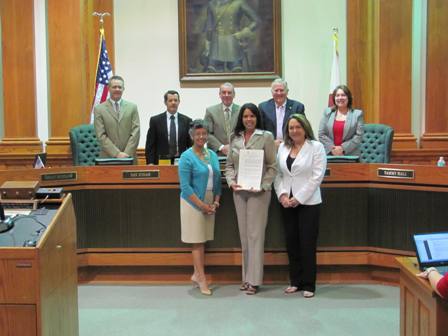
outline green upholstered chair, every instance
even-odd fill
[[[99,155],[100,150],[100,146],[96,136],[95,130],[93,125],[89,124],[84,124],[72,128],[69,132],[72,153],[73,165],[76,166],[86,166],[95,165],[95,160]]]
[[[364,132],[361,144],[361,151],[360,162],[369,163],[386,163],[390,162],[391,155],[391,151],[393,139],[394,131],[392,127],[382,124],[364,124]]]

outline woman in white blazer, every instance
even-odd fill
[[[353,100],[352,95],[348,87],[344,85],[340,85],[335,88],[332,95],[334,107],[325,109],[324,113],[320,122],[318,136],[320,142],[324,145],[326,153],[334,156],[351,155],[360,156],[361,143],[364,130],[364,124],[363,111],[358,109],[353,109],[352,104]]]
[[[320,142],[316,141],[310,124],[304,115],[294,114],[289,118],[284,130],[284,141],[280,146],[277,153],[278,173],[274,182],[274,186],[278,199],[282,206],[282,212],[289,263],[290,285],[284,290],[285,294],[290,294],[303,290],[303,296],[309,298],[314,296],[316,277],[316,250],[321,199],[320,186],[324,176],[326,167],[326,154],[323,146]]]

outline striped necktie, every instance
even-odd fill
[[[231,131],[230,128],[230,110],[227,106],[224,111],[225,121],[225,127],[227,135],[229,135]]]

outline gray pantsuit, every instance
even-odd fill
[[[241,242],[243,258],[242,281],[253,286],[257,286],[261,285],[263,280],[264,248],[265,229],[267,224],[268,210],[271,197],[271,191],[272,183],[277,172],[276,161],[276,150],[273,136],[271,132],[261,130],[257,129],[247,143],[244,143],[244,138],[243,134],[239,134],[232,137],[226,164],[226,178],[229,186],[236,184],[238,179],[237,175],[239,167],[239,158],[240,150],[245,149],[264,150],[264,160],[260,192],[252,192],[240,190],[233,192]]]
[[[242,249],[242,280],[255,286],[261,285],[263,281],[264,249],[265,235],[265,231],[267,223],[268,211],[271,198],[271,191],[264,191],[256,193],[245,191],[233,192],[234,201],[237,215],[239,231]]]

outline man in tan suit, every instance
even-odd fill
[[[234,86],[230,83],[226,82],[220,86],[219,95],[222,103],[208,107],[206,111],[204,119],[208,126],[209,135],[208,136],[208,147],[223,156],[227,156],[228,152],[230,135],[235,127],[240,107],[232,102],[234,101],[235,93]]]
[[[104,102],[94,107],[94,125],[97,137],[100,143],[101,148],[100,157],[109,157],[120,158],[133,157],[136,164],[137,162],[137,156],[136,152],[140,136],[140,128],[138,110],[135,104],[122,99],[122,95],[124,90],[124,81],[122,77],[118,76],[112,76],[109,81],[109,89],[110,97]]]

